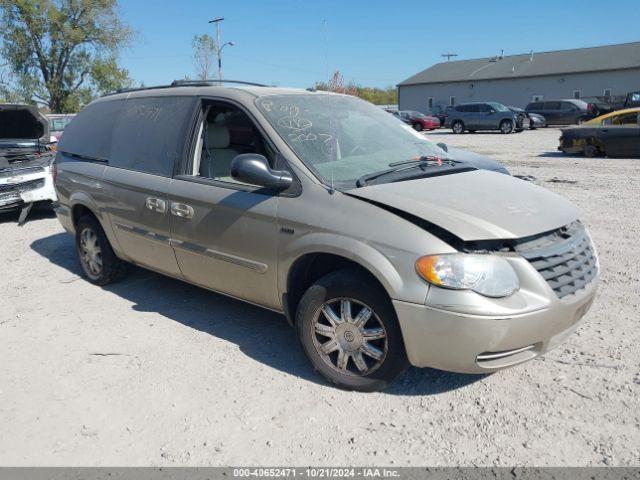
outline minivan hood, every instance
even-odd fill
[[[399,182],[374,185],[348,190],[347,194],[375,203],[385,205],[420,218],[445,230],[464,241],[469,241],[522,238],[556,229],[566,225],[577,219],[578,210],[564,198],[534,184],[510,176],[483,170],[467,172]]]

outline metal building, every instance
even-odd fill
[[[602,101],[603,97],[623,95],[630,91],[640,90],[640,42],[577,49],[503,56],[470,60],[453,61],[438,63],[414,75],[398,84],[399,105],[401,110],[414,110],[425,112],[432,106],[443,106],[476,101],[496,101],[504,104],[523,107],[531,101],[548,99],[582,98],[588,101]]]

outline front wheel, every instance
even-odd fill
[[[382,288],[359,271],[348,269],[328,274],[309,288],[302,298],[298,307],[296,317],[297,332],[304,351],[316,370],[331,382],[342,388],[361,391],[378,391],[384,389],[409,366],[402,337],[394,309],[388,296]]]
[[[500,123],[500,130],[502,134],[509,134],[513,132],[514,130],[514,125],[513,121],[509,120],[505,120]]]
[[[454,134],[460,134],[464,133],[465,128],[463,122],[459,121],[455,121],[452,126],[452,130]]]

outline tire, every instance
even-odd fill
[[[423,128],[421,124],[417,123],[413,125],[413,128],[417,131],[419,132],[423,130]]]
[[[597,146],[593,145],[586,145],[584,149],[584,153],[585,157],[590,158],[594,158],[600,155],[600,152]]]
[[[113,282],[121,278],[125,274],[126,265],[123,261],[117,258],[102,228],[97,220],[92,216],[84,215],[78,221],[76,227],[76,249],[85,277],[92,283],[96,285],[103,286]]]
[[[296,330],[304,352],[317,371],[332,383],[343,389],[368,392],[384,390],[409,366],[401,332],[394,309],[386,292],[362,273],[354,269],[346,269],[327,274],[310,287],[303,296],[297,308],[296,321]],[[372,338],[367,341],[361,332],[365,332]],[[365,320],[359,327],[356,323],[358,319]],[[364,312],[368,312],[368,318],[360,317]],[[349,304],[349,310],[345,306],[345,302]],[[345,316],[352,321],[344,321]],[[326,353],[320,351],[325,346]],[[339,367],[340,360],[344,361]]]
[[[503,120],[500,124],[500,130],[502,134],[509,134],[513,132],[514,130],[514,122],[511,120]]]
[[[465,129],[464,124],[462,121],[455,121],[452,125],[452,130],[454,134],[460,134],[464,133]]]

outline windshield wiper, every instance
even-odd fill
[[[423,169],[427,167],[440,166],[444,164],[451,166],[462,162],[457,160],[449,159],[443,159],[439,157],[431,156],[424,156],[418,158],[390,163],[388,166],[393,168],[388,169],[361,176],[356,183],[356,187],[363,187],[370,181],[389,174],[402,171],[413,169],[417,167]]]

